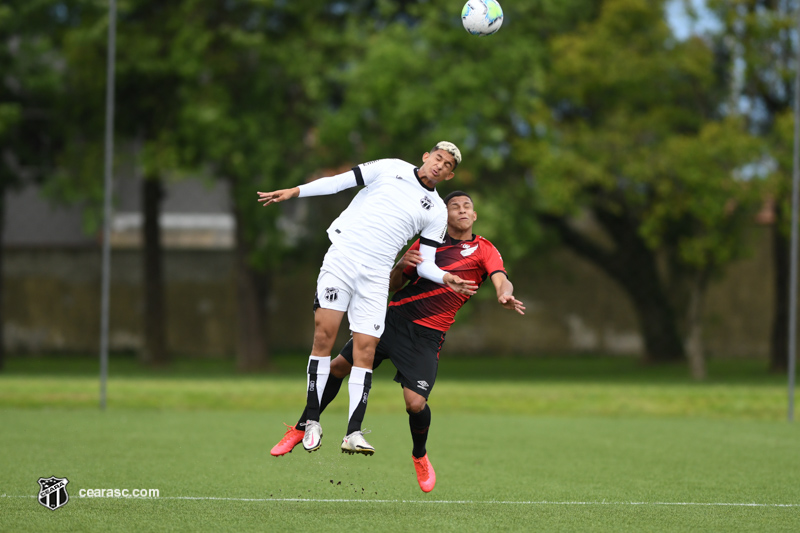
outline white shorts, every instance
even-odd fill
[[[380,338],[385,326],[385,319],[389,286],[390,271],[382,268],[371,268],[353,261],[341,253],[335,246],[331,245],[324,258],[317,282],[315,305],[327,309],[347,312],[350,331]]]

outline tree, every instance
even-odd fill
[[[416,13],[416,24],[394,23],[363,40],[369,44],[356,66],[342,75],[345,96],[342,106],[325,118],[321,134],[327,145],[369,157],[385,156],[390,145],[415,158],[420,144],[448,137],[462,145],[466,161],[455,185],[480,192],[483,210],[502,212],[506,222],[494,240],[517,257],[531,252],[531,247],[547,241],[543,228],[555,232],[564,244],[599,267],[626,291],[638,314],[648,361],[682,361],[685,353],[681,322],[688,299],[677,300],[675,288],[686,284],[686,277],[697,280],[696,289],[735,258],[741,245],[739,219],[750,205],[749,187],[732,179],[734,170],[753,159],[753,151],[741,120],[726,121],[719,104],[727,97],[726,72],[714,72],[713,50],[700,38],[677,42],[666,25],[662,3],[637,0],[611,0],[601,3],[549,3],[507,6],[507,25],[497,34],[483,40],[451,32],[427,31],[434,25],[442,28],[444,15],[427,8]],[[729,160],[693,153],[699,142],[711,153],[732,155]],[[576,218],[589,216],[601,231],[585,231]],[[704,202],[719,209],[702,211]]]
[[[545,96],[552,118],[537,112],[533,120],[547,124],[548,132],[544,139],[531,141],[530,163],[536,167],[540,191],[539,214],[544,223],[556,227],[570,247],[605,270],[627,292],[639,316],[648,359],[655,362],[683,359],[684,347],[674,295],[687,274],[694,279],[692,293],[702,292],[709,276],[737,257],[742,233],[724,207],[732,203],[740,210],[750,204],[747,189],[733,180],[734,171],[758,158],[741,121],[726,120],[719,104],[727,99],[727,72],[714,72],[713,51],[703,40],[692,38],[680,43],[671,36],[660,5],[636,0],[605,1],[600,18],[580,31],[555,40],[552,53],[557,57]],[[569,215],[578,213],[587,208],[613,245],[605,245],[570,224]],[[669,255],[668,271],[659,262],[661,252]]]
[[[764,140],[769,149],[765,153],[761,166],[769,175],[765,185],[765,194],[769,194],[775,205],[775,221],[772,227],[773,262],[774,266],[774,309],[770,348],[770,371],[786,372],[788,363],[789,293],[789,244],[791,209],[790,202],[792,167],[792,108],[794,97],[793,85],[797,53],[796,14],[799,3],[792,1],[764,0],[748,0],[734,3],[712,0],[707,3],[720,26],[710,36],[715,43],[721,68],[735,68],[735,75],[731,80],[731,106],[738,106],[749,119],[751,131]]]
[[[256,201],[256,191],[292,186],[304,181],[318,168],[313,139],[318,118],[335,97],[337,86],[330,81],[331,73],[341,68],[352,42],[347,33],[347,24],[352,14],[347,11],[340,13],[336,5],[308,0],[276,5],[260,2],[188,2],[184,25],[178,34],[181,42],[197,43],[195,53],[202,60],[185,68],[195,82],[186,91],[179,129],[180,157],[184,163],[228,184],[236,223],[236,265],[239,339],[237,353],[237,366],[242,372],[270,367],[266,326],[269,322],[267,305],[276,275],[292,260],[308,252],[309,238],[287,236],[280,228],[297,206],[287,206],[283,209],[263,209]],[[313,233],[321,239],[325,235],[321,230]]]
[[[10,0],[0,5],[0,70],[4,73],[0,85],[0,236],[4,235],[6,194],[9,192],[34,183],[42,183],[53,170],[57,151],[63,142],[63,132],[57,119],[61,92],[62,68],[58,47],[64,31],[73,21],[45,0]],[[4,368],[5,354],[2,307],[3,285],[3,247],[0,241],[0,371]]]
[[[133,143],[139,148],[136,162],[142,170],[142,272],[144,308],[143,313],[143,345],[139,360],[146,364],[161,365],[168,363],[167,328],[160,218],[165,178],[181,174],[176,134],[188,84],[194,84],[192,67],[203,60],[195,53],[197,44],[176,40],[184,31],[193,2],[160,2],[153,0],[131,0],[121,4],[118,13],[118,24],[115,85],[116,91],[115,132],[124,142]],[[65,47],[71,103],[70,143],[62,155],[63,179],[53,188],[61,199],[76,194],[98,205],[102,194],[101,182],[97,180],[102,142],[99,126],[103,121],[104,108],[95,104],[103,101],[105,62],[107,51],[107,12],[87,3],[80,24],[70,31]]]

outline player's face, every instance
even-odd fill
[[[448,180],[454,178],[455,159],[453,155],[444,150],[436,150],[433,152],[424,154],[422,158],[423,164],[419,170],[420,177],[427,178],[434,182],[439,182]]]
[[[455,196],[447,203],[448,215],[448,226],[449,230],[453,230],[458,233],[471,233],[473,224],[477,217],[472,201],[466,196]]]

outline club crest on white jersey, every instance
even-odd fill
[[[339,289],[332,287],[326,287],[325,290],[324,299],[329,302],[335,302],[338,298]]]

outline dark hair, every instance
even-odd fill
[[[455,197],[464,196],[468,198],[472,203],[472,199],[471,196],[467,193],[463,191],[458,190],[452,192],[445,197],[444,202],[446,206],[448,205],[450,200]]]

